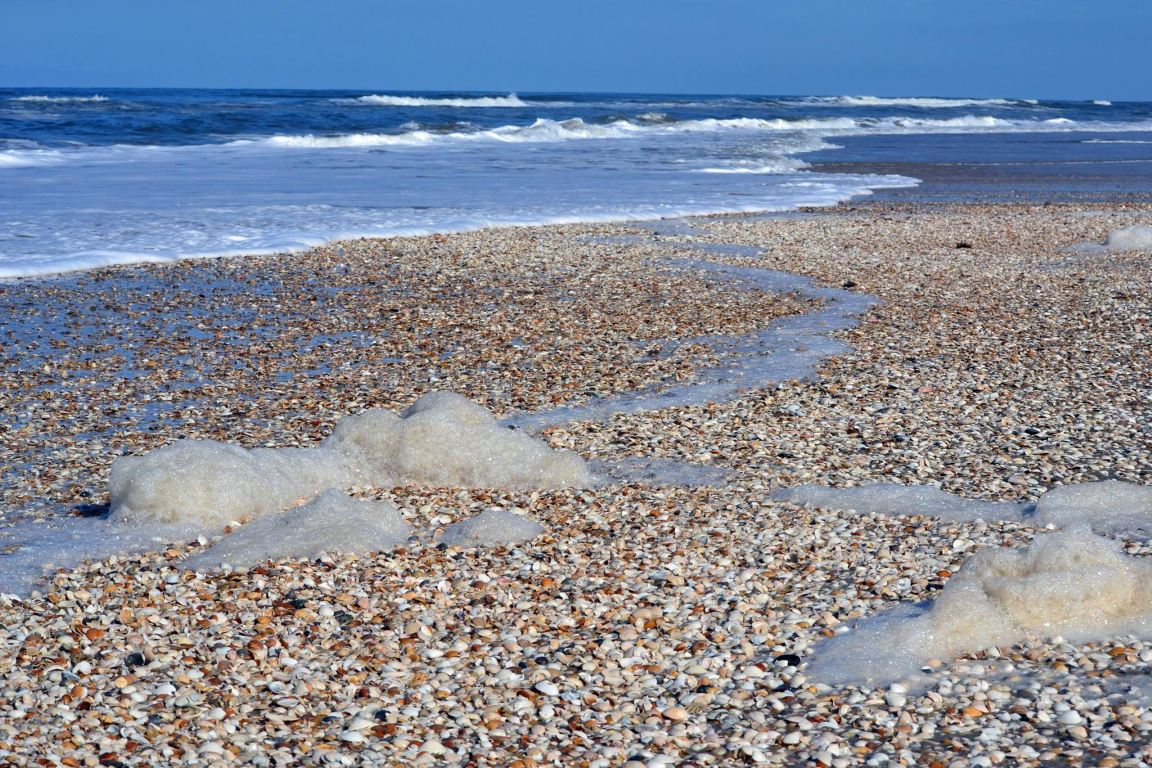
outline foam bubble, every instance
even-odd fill
[[[883,684],[915,675],[917,669],[929,659],[947,659],[975,650],[1036,638],[1063,637],[1072,640],[1100,640],[1126,633],[1152,637],[1152,561],[1125,555],[1118,542],[1093,534],[1086,524],[1038,537],[1026,549],[988,548],[973,555],[947,583],[938,599],[926,606],[905,606],[862,622],[854,631],[832,638],[816,648],[816,659],[808,669],[809,678],[831,684],[862,683]]]
[[[462,547],[477,547],[514,546],[528,541],[542,534],[545,529],[538,523],[524,516],[498,509],[490,509],[472,518],[449,525],[440,538],[440,542],[449,546]]]
[[[122,457],[113,462],[110,488],[112,521],[135,523],[193,522],[218,527],[233,522],[246,522],[326,490],[360,483],[383,487],[407,485],[486,487],[533,489],[591,485],[593,476],[581,458],[567,451],[553,451],[545,443],[499,425],[488,411],[458,395],[437,391],[421,398],[400,417],[378,408],[342,419],[321,448],[248,449],[211,440],[177,442],[139,457]]]
[[[369,501],[350,498],[339,491],[329,490],[304,505],[264,516],[227,535],[208,549],[189,558],[180,564],[181,568],[192,570],[214,570],[220,567],[247,568],[264,561],[285,558],[314,558],[324,554],[359,554],[390,550],[405,543],[413,530],[394,505],[386,501]]]

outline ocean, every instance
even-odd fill
[[[1027,193],[1042,197],[1046,189],[1098,189],[1109,193],[1147,192],[1152,159],[1152,103],[1010,99],[559,94],[406,93],[387,91],[0,89],[0,278],[51,274],[115,264],[301,249],[340,238],[462,231],[490,226],[647,219],[709,213],[782,211],[835,203],[871,193],[915,188],[925,178],[929,198],[957,188],[956,179],[978,179],[973,190],[1011,192],[1020,178]]]

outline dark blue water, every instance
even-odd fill
[[[875,190],[907,188],[924,178],[927,196],[972,172],[988,187],[1027,179],[1034,194],[1095,184],[1099,189],[1147,190],[1147,163],[1152,157],[1152,104],[975,99],[564,94],[374,93],[355,91],[77,90],[0,90],[0,277],[80,269],[113,263],[296,249],[346,236],[414,234],[491,226],[648,218],[715,212],[788,210],[804,205],[828,205]]]

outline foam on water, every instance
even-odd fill
[[[849,350],[845,343],[833,337],[832,333],[852,328],[875,301],[872,297],[835,288],[818,286],[806,277],[767,269],[731,266],[692,260],[671,260],[672,264],[701,271],[704,275],[737,281],[767,292],[792,293],[823,303],[812,312],[780,318],[759,331],[743,335],[711,335],[682,340],[677,343],[706,345],[717,360],[717,364],[694,371],[688,380],[668,387],[652,387],[592,400],[584,405],[565,407],[510,417],[506,422],[529,431],[538,431],[548,426],[571,421],[604,421],[617,414],[634,413],[731,400],[743,391],[768,386],[776,382],[812,376],[822,361]],[[738,247],[730,249],[742,255],[758,255],[757,249]],[[702,250],[719,251],[723,247],[702,244],[694,246]],[[694,248],[692,243],[677,243],[677,247]]]
[[[930,486],[906,486],[894,483],[878,483],[846,488],[806,485],[781,489],[771,494],[774,499],[810,507],[894,516],[921,515],[952,521],[1008,521],[1063,528],[1073,525],[1088,524],[1095,532],[1106,535],[1152,535],[1152,487],[1120,481],[1110,480],[1055,487],[1041,495],[1036,503],[997,502],[964,498]]]
[[[459,547],[478,547],[515,546],[526,542],[544,533],[544,527],[527,517],[500,509],[490,509],[474,517],[448,525],[438,541],[448,546]]]
[[[815,648],[816,657],[806,672],[810,679],[831,684],[866,683],[879,685],[916,677],[918,669],[929,660],[946,660],[965,653],[1026,640],[1059,637],[1075,641],[1101,640],[1129,634],[1152,638],[1152,560],[1126,555],[1117,541],[1093,534],[1087,525],[1077,525],[1060,532],[1038,536],[1026,549],[989,548],[974,554],[946,584],[939,597],[929,605],[905,606],[861,622],[851,631],[828,640]]]
[[[367,484],[382,487],[409,485],[527,489],[571,487],[592,484],[592,475],[581,458],[569,452],[551,450],[543,442],[500,426],[487,410],[455,394],[440,391],[423,396],[401,416],[379,408],[343,418],[321,448],[249,449],[209,440],[180,441],[138,457],[122,457],[113,462],[110,487],[112,522],[140,524],[187,522],[213,527],[252,520],[328,489]]]
[[[406,543],[413,530],[394,505],[386,501],[369,501],[350,498],[339,491],[329,490],[300,506],[266,515],[230,533],[211,546],[179,563],[179,567],[190,570],[215,570],[221,567],[248,568],[264,561],[285,558],[314,558],[326,554],[361,554],[391,550]]]
[[[101,519],[72,517],[20,522],[0,529],[0,594],[27,595],[57,569],[75,567],[87,560],[99,560],[159,549],[165,545],[193,540],[206,531],[201,526],[193,524],[147,525],[112,525]]]

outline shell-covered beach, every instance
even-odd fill
[[[496,507],[540,522],[545,533],[515,547],[448,548],[431,535],[384,554],[276,561],[213,575],[177,567],[205,543],[191,540],[58,573],[31,595],[0,600],[0,759],[11,765],[741,765],[1145,765],[1152,760],[1152,642],[1127,634],[1085,643],[1039,635],[927,663],[926,684],[828,685],[807,675],[820,643],[857,619],[936,597],[972,553],[990,547],[1025,548],[1042,529],[1020,521],[956,520],[803,508],[771,498],[776,490],[799,485],[928,484],[967,498],[1029,502],[1055,486],[1109,479],[1152,485],[1152,251],[1080,248],[1124,227],[1152,224],[1152,206],[1133,204],[994,205],[859,203],[787,216],[697,218],[692,229],[621,225],[573,225],[338,243],[296,254],[125,267],[0,284],[2,512],[10,520],[104,512],[111,461],[185,438],[213,438],[251,447],[317,446],[342,416],[377,407],[400,411],[428,391],[456,391],[505,418],[688,381],[713,359],[706,337],[747,334],[815,309],[815,299],[718,278],[686,259],[804,274],[817,284],[878,298],[856,327],[839,335],[853,350],[822,363],[818,376],[742,391],[737,398],[551,425],[541,437],[602,467],[633,460],[693,471],[609,476],[594,487],[541,491],[355,486],[353,496],[392,501],[414,528],[431,532]],[[1118,546],[1136,558],[1152,554],[1139,535]],[[753,246],[760,253],[680,247],[694,243]]]

